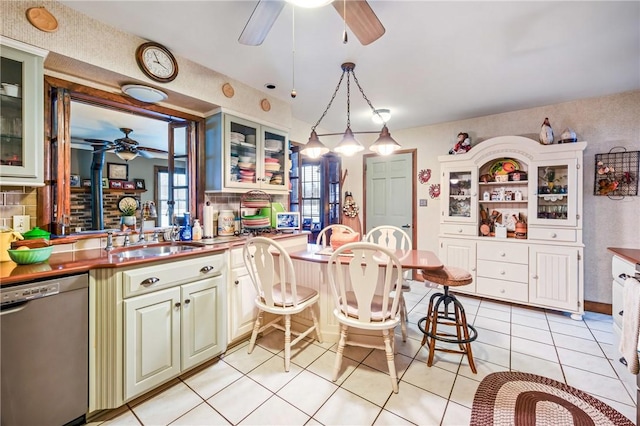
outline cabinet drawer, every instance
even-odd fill
[[[528,265],[526,264],[509,263],[496,261],[479,260],[477,266],[477,276],[517,282],[528,283]]]
[[[476,225],[458,224],[440,224],[440,232],[443,234],[456,235],[460,235],[477,236],[478,233]]]
[[[527,264],[528,262],[528,246],[520,244],[494,241],[496,242],[485,242],[478,242],[477,251],[478,259],[490,260],[504,262]]]
[[[482,277],[478,277],[476,286],[477,294],[484,295],[498,299],[505,300],[510,300],[524,303],[528,302],[528,285],[525,283],[521,283]]]
[[[232,269],[240,267],[244,267],[243,254],[243,248],[241,247],[239,248],[235,248],[230,251],[230,265]]]
[[[533,240],[557,241],[570,242],[575,242],[577,239],[577,231],[572,229],[544,228],[530,228],[528,231],[528,239]]]
[[[225,265],[224,258],[224,253],[215,255],[180,261],[153,265],[130,270],[126,271],[122,273],[123,290],[123,297],[125,298],[154,291],[197,279],[216,276],[223,274]]]

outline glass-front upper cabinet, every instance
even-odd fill
[[[6,38],[2,38],[0,66],[0,178],[1,185],[44,186],[43,169],[43,116],[44,112],[43,91],[43,60],[47,52]]]
[[[444,169],[442,184],[443,182],[442,194],[443,200],[441,213],[445,221],[450,222],[462,222],[475,223],[477,220],[477,208],[478,204],[477,189],[477,168],[470,167],[465,169]]]
[[[577,226],[577,172],[577,159],[568,159],[568,160],[536,162],[532,168],[532,174],[529,184],[530,193],[535,195],[530,199],[529,224],[548,224],[567,226]]]

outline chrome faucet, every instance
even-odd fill
[[[146,239],[143,230],[144,230],[145,214],[145,209],[141,207],[141,217],[139,234],[138,243],[142,244],[146,242]]]
[[[104,249],[107,251],[109,251],[113,250],[114,246],[113,245],[113,232],[112,230],[108,230],[107,233],[107,238],[106,245]]]

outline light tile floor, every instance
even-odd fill
[[[231,349],[222,357],[203,369],[175,380],[160,393],[132,402],[111,414],[112,419],[105,422],[93,421],[90,425],[318,425],[397,425],[408,424],[431,425],[467,425],[469,421],[474,394],[481,380],[489,373],[500,371],[522,371],[549,377],[588,392],[635,421],[636,403],[635,378],[618,361],[616,337],[613,333],[611,316],[587,312],[582,321],[576,321],[561,313],[460,296],[470,322],[476,326],[479,336],[472,346],[478,374],[471,373],[466,356],[437,352],[433,367],[426,366],[427,349],[420,346],[421,335],[416,322],[426,314],[431,289],[420,282],[412,282],[412,290],[404,294],[409,312],[408,338],[406,343],[397,336],[395,361],[400,381],[398,394],[392,394],[383,351],[347,347],[342,366],[342,373],[335,383],[330,380],[335,358],[335,344],[304,341],[292,349],[292,364],[289,373],[283,372],[283,334],[277,331],[260,338],[252,354],[248,355],[246,342]]]

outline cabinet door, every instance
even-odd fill
[[[124,363],[125,399],[129,399],[155,387],[180,373],[180,289],[176,287],[124,300]]]
[[[439,257],[443,264],[460,268],[470,272],[473,278],[473,282],[464,286],[456,287],[456,291],[462,291],[472,293],[476,293],[476,242],[471,240],[457,239],[440,239],[440,246]]]
[[[224,304],[226,304],[226,288],[223,274],[217,277],[205,279],[182,286],[182,357],[182,371],[215,356],[223,352],[226,347],[226,322]]]
[[[262,127],[262,143],[263,141],[262,163],[258,165],[257,169],[262,171],[256,173],[261,184],[262,188],[276,190],[289,190],[289,143],[287,133],[266,127]]]
[[[19,185],[40,186],[44,185],[43,174],[43,127],[44,123],[43,90],[43,57],[9,47],[3,44],[1,50],[0,75],[2,75],[2,87],[0,94],[0,171],[3,185]]]
[[[529,191],[533,195],[529,201],[529,223],[533,225],[577,226],[578,220],[578,199],[577,176],[578,172],[577,165],[577,159],[565,159],[567,160],[535,162],[530,170]]]
[[[225,187],[234,188],[256,189],[260,187],[260,182],[256,178],[262,175],[262,165],[261,130],[258,124],[225,114],[224,119],[224,142],[225,148],[224,152],[225,158],[223,162],[225,181]]]
[[[579,264],[580,250],[574,247],[550,246],[541,246],[531,245],[529,251],[530,255],[529,264],[530,277],[529,286],[529,302],[535,304],[573,312],[577,312],[583,309],[579,304],[580,287]]]
[[[239,337],[251,331],[258,312],[255,303],[256,292],[246,269],[244,268],[237,268],[232,270],[231,275],[231,281],[229,293],[229,300],[230,304],[229,311],[229,342],[233,341]]]
[[[443,170],[441,187],[442,193],[442,209],[441,214],[443,222],[477,223],[477,214],[478,198],[477,194],[478,188],[477,168],[471,167],[462,169],[448,168]]]

